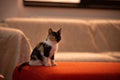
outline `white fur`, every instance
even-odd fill
[[[44,57],[44,61],[43,62],[44,66],[50,66],[50,62],[51,64],[52,66],[56,66],[55,62],[56,61],[49,59],[53,56],[54,52],[55,54],[58,48],[58,43],[56,41],[52,41],[49,39],[45,40],[44,42],[52,47],[51,51],[50,49],[50,54],[48,58],[46,57]],[[51,60],[52,61],[50,61],[50,60]]]
[[[57,64],[56,65],[55,60],[51,60],[51,64],[52,66],[56,66]]]
[[[58,48],[58,43],[56,41],[52,41],[48,39],[43,42],[51,46],[53,48],[50,50],[50,54],[49,58],[48,58],[44,56],[43,55],[44,59],[43,57],[43,62],[42,62],[39,60],[31,60],[29,63],[29,65],[36,66],[42,66],[42,65],[46,66],[50,66],[50,62],[51,62],[52,66],[56,66],[55,61],[53,60],[49,61],[51,60],[50,59],[57,50]],[[41,54],[44,55],[44,53]]]
[[[52,56],[58,49],[58,43],[56,41],[52,41],[48,39],[45,41],[44,40],[45,43],[51,46],[52,46],[52,48],[50,52],[50,56],[48,57],[52,57]]]
[[[29,65],[35,66],[39,66],[43,65],[41,61],[39,60],[31,60],[29,63]]]
[[[50,59],[46,57],[44,57],[43,61],[43,65],[46,66],[50,66],[50,62],[49,64]]]

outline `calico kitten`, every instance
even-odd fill
[[[61,29],[60,29],[56,32],[54,31],[50,28],[48,31],[48,35],[45,41],[41,42],[34,48],[32,53],[30,57],[30,61],[28,62],[26,62],[22,64],[18,67],[18,71],[21,72],[22,67],[26,65],[39,66],[43,65],[44,66],[52,66],[50,65],[55,66],[56,66],[54,58],[55,52],[57,51],[58,47],[58,43],[60,42],[61,38]]]

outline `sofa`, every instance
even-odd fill
[[[44,40],[47,36],[47,32],[49,28],[53,28],[55,30],[59,30],[57,29],[62,28],[62,39],[60,43],[59,44],[59,49],[57,54],[56,52],[55,58],[58,63],[58,66],[65,66],[67,63],[69,67],[70,66],[74,63],[75,64],[79,63],[78,66],[79,64],[78,68],[81,65],[88,64],[84,67],[89,67],[89,64],[93,64],[93,67],[87,69],[93,69],[97,64],[99,65],[97,69],[99,73],[99,68],[103,65],[103,68],[101,69],[100,70],[106,70],[105,73],[105,74],[110,73],[110,75],[103,75],[102,76],[102,77],[105,76],[104,79],[107,76],[109,77],[108,80],[110,80],[110,77],[111,76],[113,76],[112,79],[120,79],[120,72],[118,69],[120,65],[119,60],[120,62],[120,20],[108,19],[75,19],[55,18],[44,18],[38,17],[40,18],[11,18],[5,19],[4,23],[10,28],[14,28],[20,30],[26,35],[29,40],[32,49],[40,42]],[[31,69],[39,72],[41,70],[37,67],[38,68],[34,67],[26,66],[23,70],[24,74],[26,70],[28,74]],[[17,78],[15,76],[19,76],[19,73],[15,70],[18,68],[15,68],[13,76],[14,80],[19,80],[18,77]],[[92,75],[91,79],[95,80],[97,79],[92,77],[95,75]],[[29,76],[25,74],[21,79],[25,78],[23,77]],[[34,80],[38,80],[38,77],[37,79],[33,77]],[[108,70],[107,68],[108,66],[111,66]],[[100,73],[97,75],[100,77],[99,75],[104,73]],[[47,78],[44,80],[52,80]],[[58,80],[59,77],[58,77],[54,80]],[[112,66],[113,68],[115,69],[111,70]],[[28,75],[34,75],[32,73]],[[102,78],[98,79],[100,80],[101,79],[105,80]],[[86,73],[88,76],[90,75]],[[27,56],[28,58],[30,57],[28,56]],[[68,63],[71,62],[71,64]],[[68,72],[69,74],[69,69]],[[89,72],[90,73],[93,71]],[[73,78],[75,77],[70,77]],[[69,79],[71,78],[66,78]]]
[[[86,54],[91,53],[91,56],[96,54],[93,53],[101,54],[97,56],[101,56],[104,57],[111,56],[115,58],[115,57],[120,56],[119,54],[120,48],[120,27],[120,20],[100,19],[74,19],[50,18],[8,18],[10,19],[6,19],[5,21],[9,27],[18,29],[24,32],[25,34],[28,38],[33,49],[39,42],[40,42],[44,40],[47,36],[47,32],[49,28],[53,28],[55,30],[59,30],[57,29],[62,28],[62,39],[59,45],[59,48],[58,53],[69,53],[71,56],[73,52],[77,54],[81,53],[82,54]],[[56,54],[60,56],[63,54]],[[56,56],[57,58],[61,58]],[[67,54],[64,55],[68,56]],[[108,55],[105,55],[103,54],[107,54]],[[74,56],[73,57],[74,59]]]

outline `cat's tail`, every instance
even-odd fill
[[[25,66],[29,65],[29,62],[25,62],[23,63],[19,66],[18,67],[18,72],[21,72],[22,68]]]

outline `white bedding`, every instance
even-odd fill
[[[12,73],[16,65],[19,65],[17,64],[21,63],[25,61],[28,61],[29,59],[29,55],[31,51],[31,47],[27,38],[22,31],[15,29],[6,28],[0,27],[0,74],[3,74],[5,76],[5,80],[12,80]]]

